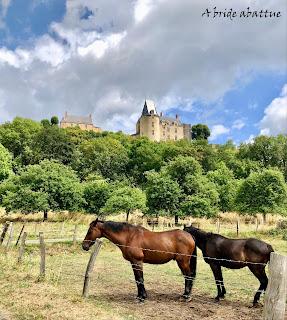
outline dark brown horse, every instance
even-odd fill
[[[182,230],[174,230],[163,232],[152,232],[142,227],[129,224],[109,221],[104,222],[97,219],[91,223],[82,245],[83,250],[89,250],[90,246],[94,243],[97,238],[105,237],[119,247],[122,252],[124,258],[130,262],[133,270],[138,290],[138,297],[139,301],[143,301],[147,296],[144,285],[143,270],[143,263],[158,264],[163,264],[175,259],[185,278],[185,290],[183,296],[187,301],[190,297],[193,281],[196,274],[196,249],[193,237],[188,233]]]
[[[262,241],[253,238],[243,239],[230,239],[215,233],[205,232],[192,226],[189,227],[184,227],[184,230],[190,233],[194,237],[196,244],[202,251],[204,259],[210,266],[215,278],[218,293],[215,299],[219,301],[220,298],[224,298],[226,291],[223,280],[221,267],[224,267],[232,269],[239,269],[247,266],[259,281],[260,282],[260,286],[254,297],[253,304],[254,306],[258,304],[261,292],[266,290],[268,282],[268,279],[265,272],[265,267],[270,259],[270,253],[273,252],[273,248],[268,244]]]

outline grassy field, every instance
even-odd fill
[[[254,309],[250,307],[253,296],[259,284],[250,271],[246,268],[237,271],[224,269],[223,273],[227,291],[226,299],[219,304],[213,302],[213,298],[217,292],[211,271],[208,265],[199,256],[198,263],[198,272],[193,292],[192,301],[188,303],[180,301],[180,296],[183,291],[183,279],[175,262],[156,266],[147,264],[144,266],[145,284],[148,294],[148,300],[143,304],[137,304],[135,300],[136,288],[131,267],[122,257],[119,249],[105,240],[98,257],[92,276],[89,298],[85,299],[81,297],[85,270],[90,254],[81,250],[80,241],[74,247],[71,242],[63,244],[47,244],[46,264],[47,268],[45,281],[39,281],[39,249],[37,245],[31,245],[27,246],[23,262],[17,265],[17,250],[14,245],[7,249],[4,244],[0,250],[0,313],[10,319],[153,319],[261,319],[262,313],[262,308]],[[64,223],[56,219],[52,222],[41,224],[34,221],[26,222],[25,227],[30,239],[36,238],[38,231],[43,231],[46,238],[72,237],[75,223],[78,223],[78,237],[82,239],[86,231],[88,223],[92,217],[85,217],[80,216],[71,221],[68,217]],[[270,235],[270,230],[274,229],[276,221],[271,218],[266,225],[260,225],[257,232],[255,222],[240,221],[240,237],[254,236],[270,243],[276,251],[287,255],[287,243],[280,234],[274,236]],[[232,237],[236,236],[236,220],[231,216],[227,219],[221,219],[220,233]],[[197,222],[202,228],[215,232],[217,228],[215,221],[201,220]],[[17,222],[15,217],[14,228],[15,239],[24,222]],[[169,222],[164,221],[156,230],[166,229]]]

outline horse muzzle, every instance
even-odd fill
[[[90,242],[84,240],[82,244],[82,249],[86,251],[88,251],[90,247]]]

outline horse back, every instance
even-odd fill
[[[260,240],[254,238],[242,239],[232,239],[226,238],[222,236],[213,235],[207,242],[206,247],[206,256],[216,258],[213,260],[207,260],[208,264],[218,259],[217,262],[223,266],[229,268],[241,268],[247,265],[246,262],[259,263],[267,263],[270,258],[270,254],[274,249],[268,244]]]

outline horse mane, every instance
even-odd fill
[[[207,232],[201,229],[197,228],[193,226],[189,226],[191,227],[185,227],[184,230],[188,232],[196,238],[200,238],[200,239],[205,241],[209,239],[216,234],[215,234],[211,232]]]
[[[136,228],[138,229],[142,227],[136,226],[135,226],[131,224],[124,222],[106,221],[99,221],[103,223],[104,223],[104,227],[111,230],[111,231],[116,232],[120,232],[127,229]]]

